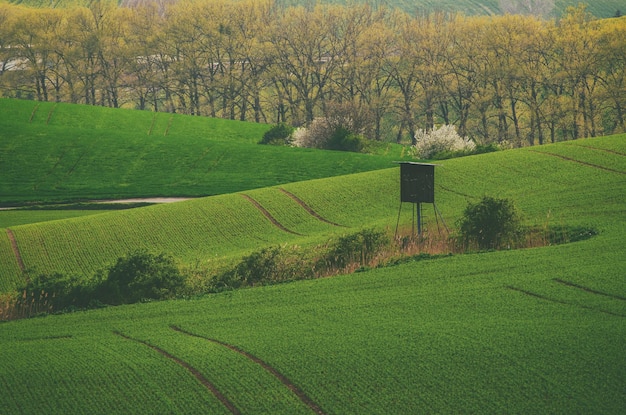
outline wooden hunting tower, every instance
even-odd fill
[[[400,208],[398,216],[398,223],[396,227],[396,235],[400,218],[402,203],[413,203],[417,216],[417,228],[418,236],[422,231],[422,216],[421,203],[428,203],[433,204],[435,211],[435,218],[440,215],[435,204],[434,179],[435,164],[410,162],[400,162]]]

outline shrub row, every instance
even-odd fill
[[[182,270],[171,256],[138,251],[118,259],[114,264],[90,278],[58,274],[34,276],[19,294],[1,314],[23,317],[35,314],[132,303],[173,298],[183,295],[220,292],[239,288],[316,278],[378,266],[393,265],[414,257],[418,259],[430,258],[432,253],[447,254],[475,249],[510,249],[531,245],[535,246],[571,242],[589,238],[597,234],[596,230],[585,228],[556,228],[528,229],[521,226],[521,216],[511,201],[484,196],[479,202],[468,204],[458,224],[459,230],[456,235],[442,235],[436,250],[428,249],[435,245],[423,235],[397,236],[395,242],[384,230],[366,229],[340,236],[312,249],[303,250],[296,246],[271,246],[249,254],[234,265],[218,271],[192,269]]]

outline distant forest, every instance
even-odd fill
[[[584,6],[569,9],[561,18],[548,20],[533,15],[467,16],[445,13],[419,15],[364,4],[281,7],[271,1],[185,0],[173,3],[153,2],[124,8],[93,1],[89,7],[36,9],[0,3],[0,96],[171,112],[270,123],[284,122],[297,126],[307,125],[316,117],[350,117],[356,132],[372,139],[401,141],[414,137],[416,130],[453,123],[461,134],[482,144],[499,143],[520,146],[617,133],[626,131],[626,18],[595,19]]]

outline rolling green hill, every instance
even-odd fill
[[[0,99],[0,205],[28,202],[56,202],[80,199],[113,199],[129,197],[202,196],[228,193],[302,180],[332,176],[389,167],[391,161],[400,158],[401,147],[390,145],[389,154],[377,156],[260,145],[256,144],[269,126],[220,119],[66,104]]]
[[[353,175],[285,184],[277,187],[260,189],[169,204],[56,221],[12,226],[0,238],[14,237],[26,270],[32,273],[54,273],[90,275],[128,253],[138,249],[168,253],[188,264],[216,261],[231,261],[262,246],[282,244],[312,244],[322,242],[331,235],[366,226],[393,228],[397,220],[399,189],[397,184],[398,168],[393,168]],[[573,221],[577,225],[589,225],[579,220],[593,218],[599,205],[621,209],[621,195],[610,187],[623,185],[624,159],[624,135],[606,138],[544,146],[444,161],[437,172],[438,204],[447,221],[452,224],[459,216],[465,204],[484,195],[496,194],[514,199],[525,214],[529,224],[540,225],[551,215],[555,221]],[[15,281],[14,275],[19,274],[14,252],[6,249],[0,260],[4,265],[1,270],[4,279]],[[319,220],[287,194],[292,195],[326,221]],[[567,202],[577,203],[581,198],[590,202],[571,211]],[[402,220],[411,221],[410,212],[406,210]],[[607,199],[605,193],[609,190],[614,193]],[[606,182],[607,177],[615,182]]]
[[[0,407],[8,413],[239,413],[266,414],[553,413],[620,414],[626,406],[626,356],[623,349],[626,336],[626,253],[622,239],[626,231],[626,136],[622,135],[489,154],[445,161],[436,173],[436,202],[449,224],[459,217],[466,202],[486,194],[514,199],[528,223],[592,226],[599,234],[585,241],[539,248],[449,256],[336,277],[228,292],[196,299],[140,304],[0,324]],[[179,248],[176,255],[192,257],[205,249],[222,256],[269,244],[306,242],[335,231],[332,225],[307,217],[297,203],[276,187],[244,192],[300,237],[280,229],[241,193],[13,228],[25,261],[64,264],[63,256],[79,265],[81,256],[95,258],[113,247],[140,243]],[[327,220],[350,227],[395,225],[398,209],[398,168],[282,185]],[[0,253],[11,249],[0,238]],[[87,250],[76,247],[89,242]]]

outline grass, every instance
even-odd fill
[[[397,223],[399,207],[398,168],[392,168],[352,175],[287,184],[280,186],[168,204],[80,217],[72,219],[11,227],[27,270],[36,273],[55,273],[90,275],[114,262],[117,258],[137,249],[171,254],[187,265],[231,262],[259,247],[282,244],[311,245],[324,242],[330,235],[350,232],[367,225],[393,230]],[[617,190],[623,187],[623,156],[617,154],[624,136],[585,140],[586,147],[563,144],[495,153],[445,161],[436,169],[437,204],[448,224],[453,226],[468,201],[474,201],[483,196],[496,194],[514,200],[529,226],[553,225],[596,226],[595,217],[607,211],[617,212],[624,207],[621,195]],[[435,212],[426,205],[424,209],[427,223],[434,229]],[[400,220],[403,225],[411,222],[411,209],[405,205]],[[607,151],[595,149],[593,143],[602,146],[612,142],[616,150]],[[318,217],[312,214],[282,190],[294,196]],[[574,151],[565,158],[552,155]],[[582,192],[589,203],[580,204]]]
[[[154,403],[168,398],[167,412],[184,413],[193,401],[195,410],[221,414],[207,391],[202,391],[187,370],[138,341],[123,341],[112,332],[116,331],[174,354],[208,378],[244,413],[301,413],[302,404],[256,364],[210,342],[172,331],[171,324],[192,333],[236,345],[263,360],[296,384],[327,413],[414,413],[429,412],[532,413],[620,413],[624,406],[623,339],[626,332],[624,301],[608,298],[554,283],[554,278],[576,278],[578,282],[617,294],[626,295],[617,265],[623,270],[624,258],[617,260],[614,254],[597,255],[616,242],[624,229],[623,223],[612,232],[583,243],[546,248],[449,257],[345,276],[213,295],[200,300],[153,303],[1,324],[0,346],[9,351],[0,360],[0,372],[8,385],[0,396],[2,407],[25,412],[41,411],[61,398],[65,413],[123,411],[151,413]],[[549,301],[516,291],[511,286],[559,300]],[[109,400],[118,388],[124,388],[124,399]],[[104,386],[102,394],[92,400],[91,391]],[[188,391],[179,397],[165,389]],[[44,338],[71,335],[71,339],[48,339]],[[63,388],[48,387],[62,381]],[[35,398],[18,399],[34,392]]]
[[[285,378],[325,413],[580,413],[619,414],[626,406],[623,340],[626,336],[626,253],[623,246],[626,183],[625,134],[442,161],[436,172],[436,201],[446,221],[452,225],[468,202],[487,194],[514,199],[529,226],[547,224],[593,227],[599,235],[583,241],[547,247],[440,257],[336,277],[227,292],[195,299],[137,304],[0,324],[0,406],[9,413],[61,412],[66,413],[231,413],[206,383],[210,384],[242,413],[312,413],[302,398],[279,379]],[[26,263],[79,269],[138,246],[171,251],[187,261],[205,256],[234,258],[265,245],[317,243],[330,235],[368,226],[394,228],[399,213],[398,167],[245,191],[275,218],[305,236],[280,231],[253,203],[236,193],[183,202],[12,227]],[[340,228],[304,215],[304,208],[278,188],[294,194],[321,217],[350,228]],[[411,223],[406,208],[400,220]],[[11,249],[0,241],[0,253]],[[434,217],[426,218],[432,231]]]
[[[256,145],[269,125],[142,111],[112,109],[80,105],[45,103],[0,98],[0,110],[4,115],[0,121],[0,205],[41,202],[59,202],[89,199],[111,199],[131,197],[206,196],[265,187],[284,183],[385,168],[400,157],[401,146],[392,146],[392,150],[373,155]]]

